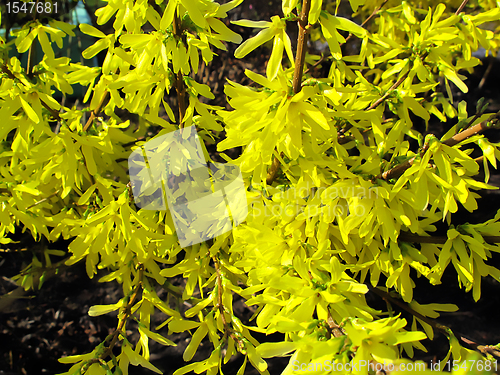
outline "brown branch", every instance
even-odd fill
[[[118,340],[119,336],[123,331],[124,326],[131,315],[131,310],[134,305],[140,290],[142,287],[142,282],[145,268],[143,264],[139,262],[139,267],[138,284],[136,285],[131,298],[127,304],[122,310],[123,314],[119,319],[117,327],[112,335],[110,344],[103,353],[100,357],[101,360],[106,358],[112,354],[112,351]]]
[[[146,138],[145,136],[140,136],[142,137],[138,137],[136,140],[123,144],[122,143],[122,147],[126,148],[127,147],[135,145],[136,143],[140,141],[144,141]]]
[[[32,69],[33,64],[35,59],[36,50],[33,51],[33,44],[31,44],[28,51],[27,64],[26,70],[28,77],[32,78],[32,72],[30,72],[30,68]],[[37,12],[33,12],[32,19],[32,21],[35,21],[37,17],[38,13]],[[35,2],[35,6],[36,8],[40,0],[36,0]]]
[[[175,84],[178,98],[179,114],[179,124],[180,128],[183,128],[183,121],[187,110],[186,101],[186,95],[185,86],[183,80],[183,76],[181,72],[182,71],[179,71],[176,76],[175,80]]]
[[[18,79],[12,71],[10,71],[6,65],[2,64],[1,68],[3,73],[7,74],[10,79]]]
[[[417,158],[417,156],[423,156],[429,147],[429,143],[425,143],[422,149],[419,153],[419,155],[415,156],[408,160],[402,163],[397,165],[389,170],[382,173],[372,179],[372,183],[373,182],[378,179],[390,180],[391,179],[396,178],[402,175],[405,171],[411,167]]]
[[[15,80],[20,81],[22,80],[13,73],[6,65],[2,64],[1,69],[2,72],[6,74],[9,78]],[[42,100],[40,99],[41,104],[50,112],[53,117],[59,121],[61,120],[60,115],[57,111],[53,109],[46,103]],[[28,80],[30,80],[29,77],[24,74],[24,77]]]
[[[28,53],[27,62],[26,71],[29,77],[31,78],[30,70],[30,66],[32,62],[33,59],[34,61],[34,52],[32,55],[32,50],[33,44],[31,44],[29,48]],[[36,15],[36,12],[35,13]]]
[[[399,307],[429,325],[449,338],[454,337],[460,340],[461,345],[468,347],[481,353],[487,355],[491,355],[500,359],[500,351],[495,346],[487,345],[481,345],[476,342],[469,339],[458,334],[458,332],[454,332],[450,327],[443,325],[417,312],[406,303],[402,302],[397,299],[392,297],[389,293],[370,285],[367,285],[370,291],[372,291],[388,303],[391,303]]]
[[[386,100],[389,95],[401,85],[408,76],[410,72],[410,70],[406,73],[394,83],[384,95],[366,109],[369,110],[376,109],[380,104]]]
[[[295,67],[292,86],[295,94],[299,93],[303,87],[301,86],[305,60],[305,56],[307,47],[308,17],[311,4],[311,0],[303,0],[302,11],[300,17],[298,21],[299,31],[297,47],[297,52],[295,62]]]
[[[51,198],[55,196],[59,193],[60,190],[55,191],[57,192],[51,194],[47,197],[42,199],[27,207],[26,206],[26,210],[27,210],[36,206],[47,201]]]
[[[214,262],[214,265],[216,270],[217,286],[217,303],[216,307],[218,308],[224,328],[224,338],[225,340],[228,336],[232,338],[237,344],[241,351],[244,351],[245,347],[243,342],[235,333],[233,328],[231,328],[224,314],[224,307],[222,298],[223,294],[222,273],[220,269],[219,261],[215,256],[211,258]]]
[[[455,15],[459,15],[465,7],[468,2],[468,0],[463,0],[463,1],[455,13]]]
[[[330,334],[334,336],[335,337],[340,337],[345,335],[341,328],[335,321],[331,315],[330,311],[328,311],[328,317],[327,322]]]
[[[355,137],[349,136],[342,136],[338,138],[338,142],[340,145],[349,143],[350,142],[355,140]]]
[[[495,346],[487,345],[481,345],[467,338],[463,337],[461,337],[461,341],[474,350],[476,350],[486,355],[491,355],[497,358],[500,358],[500,353],[499,349]]]
[[[177,93],[179,112],[179,127],[183,129],[183,122],[187,109],[187,96],[186,89],[184,83],[182,72],[183,71],[179,70],[176,75],[175,80],[175,85]],[[174,14],[173,28],[174,34],[178,39],[182,39],[183,35],[183,31],[181,21],[176,10]]]
[[[370,110],[375,109],[389,97],[393,91],[397,89],[404,81],[408,76],[411,70],[410,68],[409,70],[392,85],[385,94],[366,109],[367,111]],[[347,126],[339,131],[339,136],[343,136],[347,131],[353,127],[353,126],[350,122]],[[425,52],[421,57],[422,62],[424,61],[427,56],[428,56],[429,52]]]
[[[67,257],[49,266],[41,268],[35,268],[30,271],[33,273],[33,281],[32,290],[38,289],[40,282],[40,277],[35,277],[35,273],[39,275],[45,274],[44,279],[46,281],[63,270],[68,267],[65,263],[71,257]],[[0,312],[3,312],[16,300],[24,297],[27,292],[23,286],[19,286],[19,287],[15,289],[8,293],[4,294],[0,296]],[[27,272],[23,274],[27,274],[31,272]]]
[[[372,18],[378,14],[381,9],[388,1],[389,0],[384,0],[382,4],[374,10],[370,16],[361,24],[361,27],[364,27]],[[307,74],[312,70],[325,61],[327,55],[323,53],[320,59],[313,65],[307,69],[303,74]],[[346,41],[341,44],[345,44],[353,35],[352,33],[349,33],[345,40]]]
[[[398,165],[391,169],[380,174],[372,179],[374,181],[378,179],[389,180],[396,178],[400,176],[408,169],[412,166],[416,159],[416,157],[414,157]]]
[[[464,130],[452,137],[444,141],[443,144],[444,144],[451,147],[467,139],[468,138],[480,133],[489,128],[488,124],[487,126],[487,121],[484,121],[470,128]]]
[[[485,82],[486,84],[487,79],[490,74],[494,64],[495,60],[494,58],[490,58],[490,61],[488,66],[477,88],[477,91],[479,92],[483,89]]]
[[[389,0],[384,0],[382,4],[374,10],[370,16],[361,24],[361,27],[363,27],[374,17],[379,13],[381,9],[388,1]],[[351,32],[346,38],[346,42],[351,38],[353,34]]]
[[[367,285],[370,291],[376,294],[380,297],[386,301],[398,306],[412,315],[421,320],[445,335],[445,336],[449,337],[454,334],[451,328],[436,322],[436,321],[425,316],[416,311],[412,308],[406,303],[400,301],[392,297],[389,293],[377,288],[370,285]]]
[[[400,78],[389,88],[385,94],[366,109],[367,111],[370,110],[375,109],[389,97],[393,91],[397,89],[404,81],[408,76],[410,72],[410,70],[409,70]],[[341,129],[339,132],[339,136],[343,136],[346,132],[352,128],[354,126],[350,123],[348,124],[347,124],[345,128]]]
[[[498,125],[496,124],[492,126],[488,125],[489,121],[485,121],[470,128],[464,130],[452,137],[442,142],[445,145],[452,147],[457,144],[473,136],[493,127]],[[415,161],[417,157],[416,156],[398,165],[387,171],[380,174],[372,179],[372,181],[379,179],[389,180],[400,176],[408,169],[412,166]],[[427,149],[424,145],[424,147],[420,153],[420,157],[424,154]],[[498,113],[495,117],[499,117]]]
[[[482,98],[478,100],[477,106],[478,110],[471,120],[461,129],[459,130],[462,131],[468,129],[477,119],[483,115],[487,108],[488,104],[484,105],[485,106],[482,105],[484,98]]]
[[[326,58],[326,54],[324,53],[322,53],[321,57],[317,62],[307,69],[304,73],[304,75],[309,73],[312,70],[318,66],[323,62],[324,62]]]
[[[95,119],[100,113],[105,105],[106,105],[110,95],[109,91],[106,90],[105,94],[102,97],[96,109],[93,110],[90,116],[83,129],[84,132],[86,132],[92,124]]]
[[[294,95],[300,92],[302,88],[302,78],[304,73],[305,57],[307,46],[307,37],[309,25],[308,24],[308,17],[312,0],[303,0],[302,7],[302,11],[298,21],[299,33],[297,47],[297,52],[295,60],[295,67],[292,84]],[[274,156],[271,166],[267,173],[266,184],[271,185],[278,175],[281,166],[280,162],[276,156]]]
[[[47,109],[56,120],[61,121],[60,115],[59,112],[58,112],[50,107],[49,105],[42,100],[40,99],[41,104]]]

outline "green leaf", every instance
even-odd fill
[[[466,93],[468,92],[468,88],[465,84],[458,76],[456,72],[448,68],[443,68],[442,71],[446,78],[454,83],[462,92]]]
[[[197,350],[201,342],[208,332],[208,327],[207,325],[204,321],[198,328],[193,335],[189,343],[184,352],[183,357],[184,361],[190,361],[193,357]]]
[[[176,344],[172,341],[168,339],[167,339],[159,334],[151,331],[145,327],[141,326],[138,327],[139,331],[141,331],[145,334],[150,338],[159,343],[166,346],[175,346],[178,344]]]
[[[97,316],[109,313],[110,312],[118,310],[119,308],[123,306],[123,301],[121,300],[115,304],[109,305],[95,305],[90,307],[88,313],[89,316]]]
[[[38,34],[38,29],[34,28],[29,34],[18,43],[18,41],[16,38],[16,44],[18,52],[21,53],[28,51],[34,40]]]
[[[99,38],[103,38],[106,37],[106,33],[105,35],[104,33],[93,26],[88,24],[82,23],[79,25],[80,30],[85,34],[95,37]]]
[[[30,105],[23,97],[24,96],[19,96],[20,101],[22,106],[30,120],[38,124],[40,121],[39,117]]]
[[[208,18],[208,22],[211,28],[218,33],[223,39],[224,40],[239,44],[240,43],[242,42],[242,37],[238,34],[231,30],[221,21],[217,19],[213,18]]]
[[[243,20],[232,21],[230,22],[236,25],[244,27],[261,28],[268,28],[272,26],[272,22],[264,21],[257,21],[247,20],[241,19]]]
[[[52,60],[54,59],[55,55],[46,33],[42,28],[39,28],[38,33],[38,40],[47,59]]]
[[[414,97],[403,97],[403,101],[407,107],[411,109],[414,114],[422,118],[427,121],[429,121],[430,117],[429,113],[424,109],[421,104],[416,101]]]
[[[289,353],[297,348],[297,344],[293,342],[267,342],[261,344],[256,348],[257,354],[264,358],[270,358],[274,357],[283,356]]]
[[[328,17],[331,18],[332,22],[335,27],[336,28],[347,31],[351,33],[360,38],[364,38],[367,34],[367,32],[363,27],[348,19],[343,17],[331,16]]]
[[[257,35],[247,40],[240,45],[236,50],[234,54],[235,58],[242,58],[260,46],[273,38],[275,34],[275,30],[270,28],[266,28],[258,33]]]
[[[125,343],[122,347],[123,352],[125,353],[129,360],[131,364],[135,366],[140,365],[146,368],[159,374],[162,374],[162,372],[143,357],[135,352],[128,343]]]
[[[274,39],[273,47],[271,55],[267,65],[266,74],[269,80],[275,79],[280,69],[283,56],[284,48],[284,44],[282,39],[280,36],[276,36]]]
[[[86,59],[90,59],[96,55],[103,50],[109,47],[109,43],[107,39],[104,38],[99,40],[91,46],[86,49],[82,52],[82,56]]]
[[[308,21],[310,25],[311,25],[315,24],[318,20],[320,15],[323,0],[311,0],[310,11],[308,17]]]
[[[173,332],[182,332],[193,329],[198,327],[202,324],[201,323],[189,320],[186,320],[178,318],[174,318],[168,325],[169,329]]]
[[[160,23],[160,29],[165,30],[172,24],[177,6],[178,2],[178,0],[169,0],[166,8],[162,16]]]
[[[254,346],[250,343],[246,343],[246,349],[248,358],[253,366],[261,373],[267,370],[267,364],[258,353]]]
[[[58,362],[62,363],[67,364],[75,363],[88,360],[95,357],[95,353],[93,352],[81,355],[74,355],[63,357],[58,359]]]
[[[193,0],[178,0],[187,10],[192,21],[198,26],[202,28],[206,28],[207,26],[207,22],[203,14],[201,13],[200,8],[202,8],[198,2],[199,1]]]

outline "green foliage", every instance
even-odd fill
[[[479,106],[474,114],[462,103],[453,107],[452,85],[468,92],[461,70],[470,70],[481,62],[471,54],[480,47],[495,54],[500,46],[498,32],[479,27],[499,20],[500,10],[493,0],[475,2],[473,10],[454,15],[455,8],[436,2],[387,2],[365,28],[336,13],[339,6],[318,0],[282,0],[283,15],[264,21],[238,20],[233,24],[261,29],[257,35],[243,42],[234,53],[240,59],[268,41],[274,41],[265,76],[246,70],[253,87],[229,81],[224,90],[232,111],[210,105],[200,98],[214,99],[209,87],[191,78],[200,70],[200,57],[207,65],[215,56],[210,46],[225,50],[225,42],[240,43],[241,37],[226,26],[227,13],[244,1],[234,0],[221,5],[213,0],[111,0],[96,12],[98,26],[111,21],[114,32],[107,34],[93,25],[80,25],[80,31],[97,39],[82,55],[86,59],[105,54],[103,66],[95,69],[53,54],[53,45],[74,34],[72,25],[54,19],[45,24],[36,19],[17,30],[8,45],[1,38],[0,133],[0,242],[6,246],[17,231],[28,231],[37,241],[71,240],[64,263],[70,265],[84,260],[90,279],[101,269],[110,270],[101,282],[117,281],[122,285],[124,298],[111,305],[90,307],[91,317],[119,310],[117,330],[91,353],[62,358],[60,362],[73,364],[66,374],[126,374],[131,363],[159,372],[149,361],[149,339],[168,345],[175,344],[150,325],[155,308],[170,317],[164,322],[170,333],[190,332],[192,336],[182,358],[191,362],[202,340],[213,345],[211,357],[176,370],[175,375],[191,372],[217,374],[232,356],[240,353],[246,357],[240,375],[249,363],[262,374],[268,374],[265,358],[290,355],[290,362],[283,374],[295,374],[294,364],[315,364],[329,360],[339,364],[400,363],[401,358],[425,349],[420,340],[434,337],[438,311],[455,311],[456,305],[420,304],[413,299],[414,276],[438,285],[445,270],[453,265],[460,285],[478,301],[481,296],[481,277],[491,276],[500,281],[500,271],[487,263],[494,252],[499,252],[500,213],[484,223],[452,226],[451,218],[460,206],[471,212],[477,209],[477,191],[488,188],[489,164],[496,168],[500,147],[479,133],[498,124],[498,117]],[[131,151],[143,144],[153,128],[160,135],[194,124],[205,143],[217,142],[218,152],[242,145],[242,154],[235,160],[220,154],[241,168],[248,191],[249,215],[244,223],[212,241],[180,249],[170,213],[136,209],[131,194],[126,161]],[[330,67],[326,78],[306,72],[294,92],[297,61],[287,29],[291,20],[298,20],[305,5],[310,9],[300,27],[329,45],[330,56],[306,56],[306,62],[321,65],[328,60]],[[414,314],[413,322],[369,306],[364,295],[373,289],[400,298]],[[17,279],[26,290],[36,285],[40,272],[55,266],[52,259],[62,254],[47,247]],[[431,115],[442,121],[455,118],[457,122],[441,139],[417,132],[412,121],[430,122]],[[69,108],[53,99],[54,93],[71,94],[75,83],[86,86],[85,109]],[[24,54],[39,44],[45,54],[41,62],[27,70],[16,57],[8,57],[8,47]],[[232,310],[235,293],[256,309],[253,322],[244,325]],[[474,355],[460,344],[451,330],[445,331],[450,341],[449,359],[461,362]],[[360,0],[349,0],[353,11],[366,20],[377,4]],[[282,343],[258,343],[252,332],[284,334]],[[137,319],[140,339],[131,344],[124,333],[129,319]],[[349,34],[361,41],[357,55],[346,55],[342,47]],[[157,296],[158,287],[165,287],[172,299],[190,302],[188,311]],[[136,127],[119,117],[116,108],[138,115]],[[441,220],[449,225],[445,237],[430,237]],[[181,275],[187,281],[184,289],[173,288],[168,279]],[[172,109],[164,97],[176,90],[179,108]],[[478,145],[485,157],[481,161],[470,157],[471,145]],[[481,167],[485,170],[486,182],[476,180]],[[418,141],[418,149],[412,149],[411,139]],[[158,115],[163,108],[169,120]],[[365,366],[356,373],[369,373]]]

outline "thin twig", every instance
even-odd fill
[[[292,84],[292,87],[295,94],[299,93],[302,88],[302,79],[304,71],[305,57],[307,47],[308,21],[308,17],[312,0],[303,0],[302,7],[302,11],[298,21],[299,31],[297,46],[297,52],[295,60],[295,67]],[[268,171],[266,181],[267,185],[271,185],[278,175],[281,165],[279,159],[275,156],[274,156],[271,167]]]
[[[328,312],[328,317],[327,322],[329,329],[330,333],[335,337],[339,337],[344,336],[344,332],[341,329],[341,328],[335,321],[331,315],[329,311]]]
[[[363,27],[374,17],[379,13],[381,9],[388,1],[389,0],[384,0],[382,4],[374,10],[370,16],[361,24],[361,27]],[[346,42],[351,38],[353,34],[351,32],[346,38]]]
[[[488,124],[487,126],[487,121],[484,121],[470,128],[464,130],[452,137],[447,140],[446,140],[442,143],[444,144],[451,147],[467,139],[468,138],[480,133],[489,128]]]
[[[488,66],[477,88],[477,90],[478,92],[482,90],[483,86],[484,86],[489,75],[490,74],[494,64],[495,60],[494,58],[490,58],[490,61]]]
[[[484,354],[489,354],[500,358],[500,351],[495,346],[485,345],[480,345],[476,342],[466,338],[454,331],[449,327],[441,324],[417,312],[406,303],[402,302],[397,299],[392,297],[389,293],[368,284],[368,289],[376,294],[384,300],[393,304],[408,312],[408,313],[426,323],[449,338],[455,337],[461,341],[461,344],[469,347]]]
[[[452,137],[442,142],[445,145],[452,147],[457,144],[463,141],[492,127],[488,125],[488,121],[485,121],[474,126],[470,128],[466,129]],[[405,171],[411,167],[418,157],[416,156],[396,166],[385,172],[384,172],[373,178],[373,181],[377,179],[381,179],[388,180],[401,176]],[[426,149],[425,145],[420,154],[421,157],[427,151],[428,145]]]
[[[409,71],[407,72],[394,83],[385,94],[366,109],[369,110],[376,109],[380,104],[386,100],[389,95],[401,85],[408,76],[411,70],[407,70]]]
[[[423,156],[430,146],[428,142],[424,144],[424,145],[417,156],[415,156],[408,160],[402,163],[397,165],[389,170],[382,173],[372,179],[372,182],[375,182],[375,180],[380,179],[388,180],[399,177],[401,175],[408,169],[411,167],[416,160],[418,156]]]
[[[297,47],[297,52],[295,62],[295,67],[292,86],[295,94],[299,93],[303,87],[301,85],[305,61],[305,57],[307,46],[308,20],[309,13],[311,4],[311,0],[303,0],[302,11],[300,17],[298,21],[299,31]]]
[[[411,70],[410,68],[409,70],[392,85],[385,94],[366,109],[368,111],[374,109],[375,109],[389,97],[393,91],[397,89],[405,80],[408,76]],[[339,131],[339,136],[343,136],[347,131],[353,127],[353,126],[350,122],[347,126]],[[427,52],[421,56],[422,63],[425,60],[429,53]]]
[[[461,131],[463,131],[469,128],[478,118],[484,114],[486,107],[484,110],[482,109],[476,113],[473,117],[467,124],[467,125],[462,128]]]
[[[28,77],[32,78],[32,72],[30,72],[30,68],[32,69],[33,64],[35,58],[36,50],[33,51],[33,44],[31,44],[28,51],[27,64],[26,70]],[[32,21],[35,21],[37,17],[38,13],[37,12],[33,12],[32,19]],[[36,0],[35,5],[35,7],[37,7],[40,0]]]
[[[105,105],[106,105],[110,95],[109,91],[106,90],[105,94],[102,97],[96,109],[91,112],[91,114],[84,127],[83,126],[83,131],[86,132],[92,124],[95,119],[96,118],[97,118],[100,113]]]
[[[40,99],[41,104],[47,109],[56,120],[61,121],[60,114],[60,113],[53,109],[46,103],[42,100]]]
[[[112,351],[118,340],[119,334],[123,332],[123,329],[127,321],[131,315],[131,310],[134,305],[140,290],[142,289],[142,282],[145,268],[143,264],[139,264],[138,284],[136,285],[131,298],[127,304],[123,309],[123,315],[120,317],[118,325],[113,334],[111,340],[110,344],[100,357],[100,359],[104,359],[111,355]]]
[[[67,257],[47,267],[35,268],[30,271],[33,275],[37,273],[38,275],[45,274],[44,279],[46,281],[58,273],[62,270],[68,267],[65,263],[71,258]],[[23,286],[19,286],[19,287],[15,289],[8,293],[4,294],[0,296],[0,312],[4,311],[17,299],[22,298],[27,292]],[[32,290],[36,290],[40,284],[40,277],[35,277],[34,275],[33,280]]]
[[[463,0],[463,1],[460,6],[455,13],[455,15],[459,15],[465,7],[468,2],[468,0]]]
[[[224,314],[223,296],[222,273],[220,269],[219,260],[215,256],[211,258],[214,262],[214,265],[216,270],[217,286],[217,307],[219,311],[224,328],[224,338],[231,337],[238,346],[242,352],[245,347],[243,341],[237,337],[233,330],[230,326]]]
[[[404,81],[408,76],[410,72],[410,70],[409,70],[390,87],[385,94],[366,109],[368,111],[376,108],[388,98],[394,90],[396,90]],[[340,137],[344,135],[344,134],[354,126],[350,123],[349,123],[342,129],[340,129],[339,134]]]
[[[463,337],[461,337],[461,341],[463,342],[473,349],[478,351],[486,355],[491,355],[497,358],[500,358],[500,353],[499,349],[495,346],[487,345],[481,345],[467,338]]]
[[[374,10],[370,16],[361,24],[361,27],[363,27],[375,16],[379,13],[381,9],[388,1],[389,0],[384,0],[382,4]],[[322,55],[320,59],[313,65],[307,69],[303,74],[307,74],[312,70],[318,66],[323,62],[324,62],[326,58],[326,54],[322,52]],[[353,35],[352,33],[348,33],[350,34],[345,38],[345,42],[341,43],[341,45],[347,43]]]
[[[304,73],[304,75],[308,74],[310,71],[314,69],[322,63],[324,62],[326,58],[326,54],[324,53],[322,53],[321,57],[317,62],[307,69]]]
[[[26,210],[30,209],[49,200],[51,198],[55,196],[59,193],[60,190],[57,190],[57,191],[51,194],[47,197],[42,199],[27,207]]]
[[[450,334],[453,334],[453,331],[448,327],[444,325],[437,323],[436,321],[425,316],[416,311],[407,304],[396,299],[392,297],[389,293],[382,290],[378,288],[368,285],[369,290],[373,292],[379,296],[383,299],[395,305],[408,312],[412,315],[421,320],[445,335],[445,336],[450,337]]]
[[[4,64],[2,64],[1,67],[2,71],[6,74],[7,74],[10,79],[14,79],[21,80]]]
[[[9,69],[7,65],[3,64],[1,66],[1,71],[6,74],[11,79],[19,81],[17,82],[22,82],[21,78],[20,78],[13,72]],[[40,100],[41,104],[48,110],[55,119],[60,120],[61,120],[59,113],[55,110],[53,109],[46,103],[41,99]],[[25,74],[23,74],[26,79],[30,80],[28,76]]]
[[[26,71],[29,77],[31,76],[30,73],[30,66],[32,58],[32,48],[33,44],[31,44],[28,50],[28,54],[27,61]]]
[[[187,106],[186,89],[184,83],[182,72],[183,71],[179,70],[176,75],[175,82],[178,100],[179,114],[179,127],[183,129],[183,121],[187,110]],[[182,39],[183,33],[181,22],[176,9],[174,16],[173,27],[174,34],[177,38]]]

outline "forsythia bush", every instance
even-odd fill
[[[214,348],[209,358],[177,369],[174,374],[197,373],[218,374],[231,357],[240,353],[246,358],[238,374],[244,374],[247,363],[263,374],[268,373],[265,358],[288,355],[291,359],[283,373],[328,373],[340,368],[358,374],[374,373],[375,365],[409,366],[415,349],[426,350],[419,341],[440,331],[449,337],[450,350],[443,362],[480,358],[462,345],[453,331],[434,322],[440,311],[455,311],[454,304],[421,304],[413,299],[414,277],[426,278],[431,285],[439,284],[445,270],[453,266],[461,286],[479,301],[482,276],[500,280],[500,271],[488,264],[493,252],[499,252],[500,215],[481,224],[452,226],[452,216],[461,206],[471,212],[477,209],[478,190],[488,189],[489,164],[496,168],[500,147],[480,134],[498,125],[498,115],[489,113],[481,103],[471,110],[462,102],[454,106],[452,85],[467,93],[463,72],[481,63],[471,54],[480,47],[493,54],[500,48],[498,1],[381,1],[349,0],[353,13],[366,22],[362,26],[337,14],[340,1],[282,0],[282,14],[261,21],[241,20],[232,23],[260,30],[246,41],[227,27],[227,14],[244,0],[220,4],[212,0],[110,0],[95,12],[99,26],[111,20],[114,33],[106,34],[91,25],[80,24],[80,31],[97,39],[82,55],[87,60],[105,51],[103,67],[88,67],[64,57],[55,58],[54,48],[74,33],[72,25],[53,19],[44,24],[37,19],[12,32],[12,43],[1,39],[0,132],[0,243],[7,245],[16,231],[29,231],[36,240],[71,240],[67,253],[46,248],[17,279],[26,290],[38,285],[48,269],[84,261],[90,278],[101,268],[110,271],[100,282],[116,280],[123,286],[123,298],[112,305],[91,306],[90,316],[119,311],[116,331],[90,353],[59,359],[72,365],[67,374],[126,374],[130,363],[159,372],[149,361],[149,339],[173,346],[168,334],[188,331],[193,335],[182,357],[189,363],[202,341]],[[131,152],[145,143],[151,129],[159,130],[156,137],[195,124],[203,144],[214,144],[226,160],[240,167],[247,189],[249,215],[244,223],[213,240],[181,249],[169,211],[140,210],[134,203],[126,161]],[[214,99],[209,87],[193,80],[202,60],[208,64],[214,56],[212,46],[224,50],[227,42],[240,44],[234,55],[239,59],[266,43],[272,50],[264,76],[246,70],[252,87],[229,81],[224,90],[232,111],[209,105],[199,97]],[[364,294],[374,293],[412,313],[413,321],[369,307]],[[86,86],[85,109],[69,108],[53,98],[55,94],[71,95],[74,83]],[[417,131],[412,122],[428,123],[432,116],[454,124],[442,138]],[[244,325],[232,310],[236,293],[257,310],[252,321]],[[26,68],[12,52],[27,53],[40,44],[45,56]],[[168,332],[161,336],[150,322],[156,308],[167,315]],[[330,50],[321,56],[307,54],[308,41],[326,42]],[[141,339],[132,343],[126,338],[126,323],[136,319]],[[283,334],[282,342],[258,343],[253,332]],[[188,301],[192,308],[160,299],[155,291],[164,287],[175,300]],[[116,108],[138,115],[138,125],[121,119]],[[241,145],[241,155],[233,161],[222,152]],[[173,287],[169,280],[180,275],[187,281],[183,289]],[[298,40],[294,48],[288,28],[298,22]],[[355,54],[346,54],[343,44],[356,37]],[[449,227],[442,236],[432,235],[440,221]],[[176,93],[178,106],[172,109],[164,97]],[[483,158],[470,158],[473,144],[483,151]],[[326,76],[318,76],[318,66],[329,67]],[[483,169],[487,181],[474,178]]]

